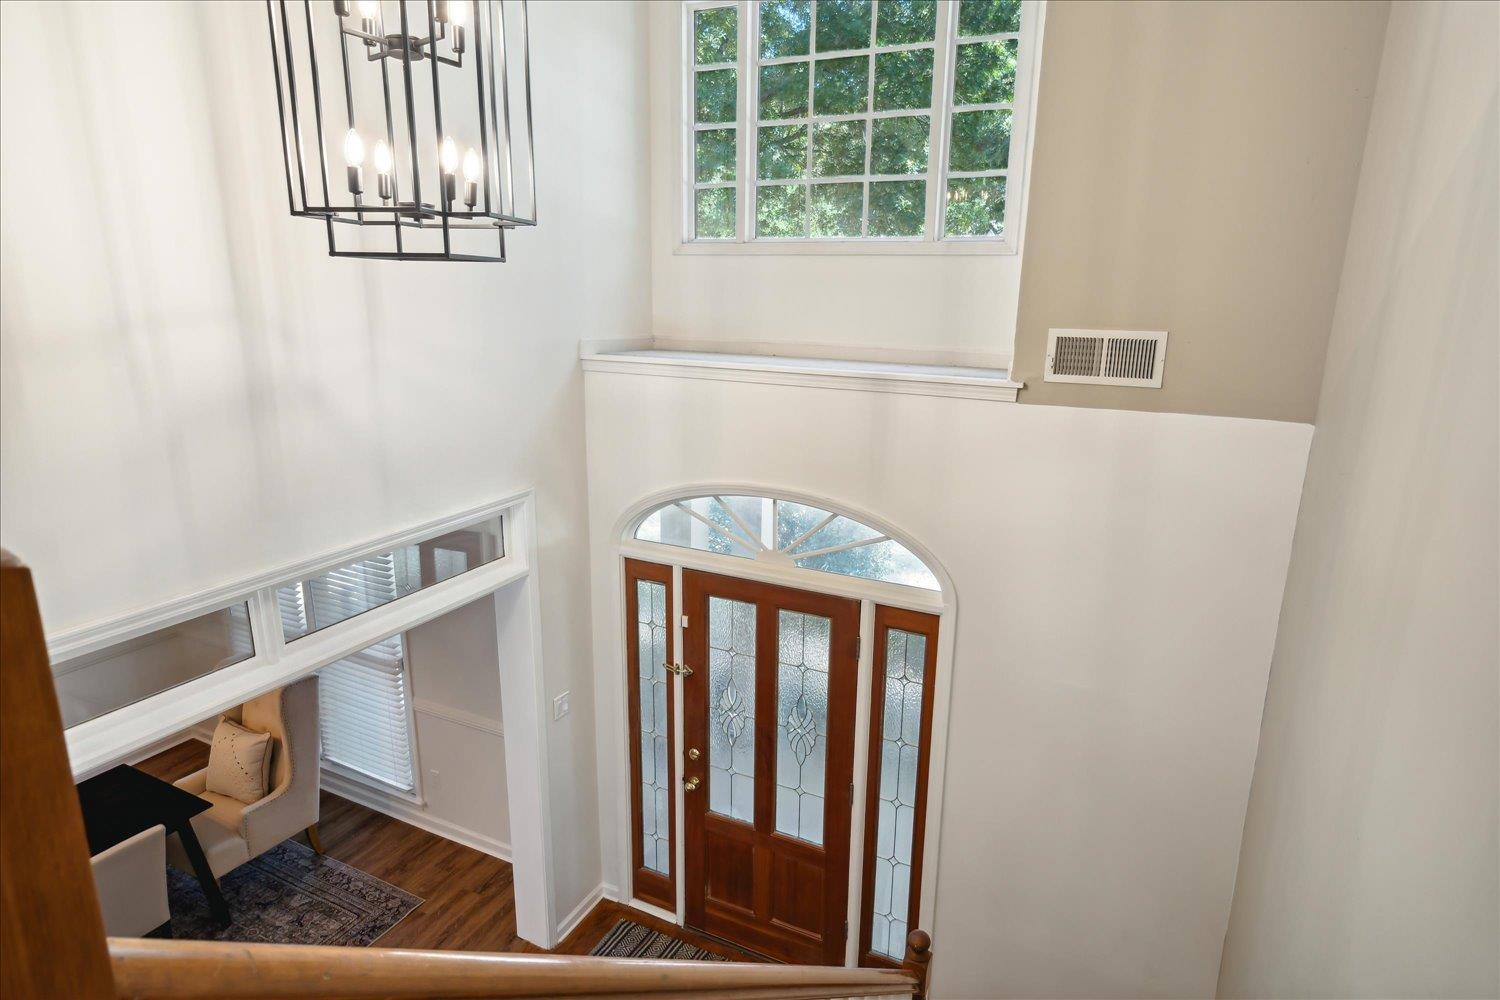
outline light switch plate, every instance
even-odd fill
[[[554,711],[553,716],[555,720],[560,720],[569,713],[570,709],[570,701],[569,703],[570,692],[566,691],[555,697],[553,701]]]

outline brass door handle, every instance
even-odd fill
[[[692,668],[686,665],[679,663],[668,663],[664,665],[665,670],[673,674],[684,677],[691,676],[694,672]]]
[[[700,779],[695,776],[685,779],[684,784],[684,790],[688,792],[695,791],[700,785]]]
[[[696,761],[700,759],[701,753],[698,748],[694,747],[688,749],[686,755],[689,760]]]

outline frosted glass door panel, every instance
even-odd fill
[[[825,781],[828,727],[830,619],[817,615],[780,610],[778,624],[776,831],[817,845],[823,844]]]
[[[893,628],[887,631],[883,704],[880,725],[880,764],[875,857],[875,870],[871,950],[898,961],[904,959],[911,888],[913,833],[917,796],[927,640],[926,636]]]
[[[641,812],[642,828],[640,832],[644,867],[670,877],[671,861],[669,810],[667,676],[665,665],[667,658],[667,633],[666,586],[659,582],[637,579],[637,632],[640,710]]]
[[[709,809],[714,813],[754,824],[755,776],[756,608],[755,604],[711,596],[708,601],[708,643],[709,671],[708,714]]]

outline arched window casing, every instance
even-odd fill
[[[671,501],[652,511],[640,523],[633,536],[638,540],[677,546],[765,562],[937,591],[941,589],[939,581],[922,560],[904,545],[875,528],[844,515],[796,501],[763,496],[709,495]]]

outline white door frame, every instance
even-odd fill
[[[654,493],[632,505],[615,523],[608,563],[611,574],[606,607],[596,608],[596,615],[607,615],[606,648],[596,651],[599,661],[611,665],[597,678],[600,707],[596,720],[601,776],[622,773],[614,796],[619,864],[611,880],[617,901],[680,925],[685,924],[685,885],[678,876],[676,912],[637,900],[631,896],[633,829],[629,770],[618,771],[618,760],[629,760],[630,742],[626,700],[625,652],[625,559],[633,559],[671,567],[673,572],[672,649],[682,650],[682,572],[690,569],[856,599],[861,602],[859,667],[855,731],[854,794],[850,833],[849,934],[845,952],[846,966],[857,965],[863,902],[864,829],[868,787],[868,750],[872,724],[870,700],[874,657],[874,609],[876,604],[931,613],[939,618],[922,879],[920,894],[923,929],[935,934],[936,901],[957,605],[952,579],[932,552],[883,518],[841,501],[792,489],[762,485],[713,483],[679,487]],[[763,496],[795,501],[845,515],[877,529],[909,548],[932,571],[942,588],[936,592],[633,539],[634,532],[646,515],[672,500],[714,495]],[[674,784],[676,811],[674,862],[679,877],[685,865],[685,802],[680,780]],[[676,702],[674,775],[683,771],[682,677],[672,678]]]

